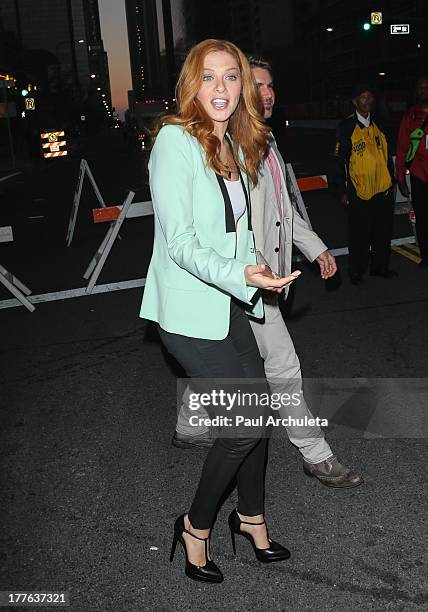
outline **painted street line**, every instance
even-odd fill
[[[56,301],[66,299],[81,297],[87,297],[91,295],[142,287],[145,285],[146,279],[141,278],[132,280],[119,282],[115,282],[102,285],[95,285],[91,294],[88,294],[86,287],[50,293],[35,295],[28,296],[29,301],[34,304],[44,302]],[[0,309],[12,308],[23,305],[18,300],[14,299],[0,301]],[[395,239],[390,243],[395,246],[416,242],[414,237],[408,237]],[[340,256],[348,254],[348,247],[330,250],[334,256]]]
[[[421,260],[420,253],[419,249],[414,245],[408,244],[404,244],[400,246],[392,246],[393,251],[400,254],[417,264],[419,264]]]
[[[19,171],[1,178],[0,177],[0,182],[7,180],[22,173],[23,172]]]
[[[114,291],[143,287],[147,279],[143,278],[101,285],[96,285],[93,289],[91,294],[88,294],[86,287],[50,293],[29,296],[28,298],[30,302],[35,304],[37,303],[54,301],[79,297]],[[19,301],[15,299],[6,300],[0,301],[0,309],[11,308],[22,305]]]

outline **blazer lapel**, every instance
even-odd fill
[[[276,141],[272,133],[269,135],[271,136],[271,140],[269,142],[269,146],[271,146],[273,150],[280,165],[284,177],[286,177],[287,173],[284,160],[280,154],[277,146]]]
[[[226,233],[236,232],[235,220],[233,210],[228,191],[222,176],[216,173],[216,177],[223,197],[225,210],[225,221]]]
[[[230,200],[229,194],[225,183],[225,179],[219,174],[215,173],[223,197],[225,209],[225,221],[226,233],[236,232],[236,227],[232,204]],[[248,229],[252,230],[251,221],[251,205],[249,193],[248,180],[246,185],[239,166],[237,168],[242,187],[244,192],[248,221]],[[226,135],[226,139],[232,150],[232,144],[228,135]],[[240,158],[242,162],[242,152],[239,150]]]

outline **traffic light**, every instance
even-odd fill
[[[369,22],[365,22],[363,25],[363,30],[365,31],[369,31],[371,28],[371,24]]]
[[[24,88],[25,89],[22,89],[21,94],[24,98],[25,97],[27,96],[29,92],[28,90]]]

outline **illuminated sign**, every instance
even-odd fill
[[[374,25],[378,25],[382,24],[382,12],[371,12],[371,24]]]
[[[43,154],[44,158],[51,158],[64,156],[68,156],[68,151],[65,149],[66,145],[66,140],[60,140],[58,139],[65,136],[65,131],[54,131],[52,132],[44,132],[40,134],[40,136],[42,143]],[[45,139],[48,142],[43,142]],[[49,152],[44,150],[49,149]]]
[[[390,27],[390,33],[393,34],[409,34],[410,32],[410,25],[408,24],[391,24]]]

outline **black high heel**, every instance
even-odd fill
[[[220,570],[214,562],[208,559],[208,546],[209,538],[201,538],[195,535],[186,529],[184,523],[184,515],[180,515],[175,522],[174,527],[174,534],[170,556],[170,560],[172,563],[174,556],[176,547],[178,540],[182,545],[186,556],[185,575],[194,580],[213,583],[221,583],[223,580],[223,576]],[[206,564],[203,566],[196,566],[189,561],[185,542],[183,536],[183,532],[184,532],[192,536],[192,537],[205,543],[205,554]]]
[[[290,557],[290,551],[278,543],[270,540],[268,533],[268,540],[270,544],[269,548],[265,549],[261,549],[256,547],[254,539],[249,533],[243,532],[239,529],[241,524],[256,525],[261,525],[265,524],[265,521],[258,523],[251,523],[241,520],[235,508],[229,516],[228,521],[231,535],[233,551],[236,556],[235,534],[241,535],[247,539],[251,543],[256,557],[261,563],[267,563],[285,560]]]

